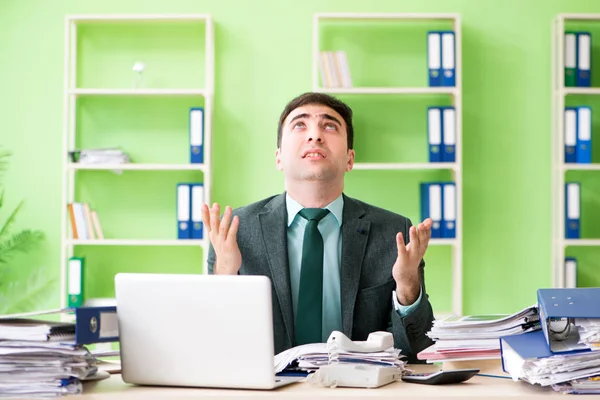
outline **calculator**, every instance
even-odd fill
[[[440,384],[445,384],[460,383],[466,381],[481,371],[478,369],[458,369],[456,370],[442,370],[435,372],[402,375],[401,379],[406,382],[437,385]]]

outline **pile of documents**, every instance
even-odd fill
[[[335,343],[330,336],[328,343],[314,343],[297,346],[289,349],[280,353],[275,356],[275,372],[278,373],[289,367],[309,372],[316,371],[322,366],[336,363],[345,364],[349,363],[354,364],[364,364],[396,367],[403,372],[405,365],[404,356],[400,354],[400,349],[397,349],[392,346],[385,349],[377,349],[377,351],[351,351]]]
[[[554,390],[564,393],[600,393],[600,348],[599,343],[600,329],[600,288],[564,288],[560,289],[538,289],[537,293],[541,330],[520,335],[504,337],[500,339],[503,370],[514,379],[542,386],[551,386]]]
[[[108,374],[98,373],[97,360],[84,345],[76,344],[76,324],[72,322],[62,322],[56,318],[49,317],[46,319],[26,318],[21,315],[0,316],[0,397],[46,397],[82,393],[82,380],[106,378]]]
[[[96,149],[82,149],[71,152],[72,161],[82,164],[126,164],[131,162],[130,158],[128,155],[118,148],[100,148]]]
[[[435,343],[417,355],[418,359],[430,362],[493,359],[499,359],[501,355],[499,338],[505,336],[540,330],[540,324],[537,306],[530,306],[514,314],[506,314],[478,315],[458,317],[449,317],[434,321],[432,329],[427,334]]]
[[[506,337],[501,339],[503,369],[515,380],[520,379],[531,384],[538,384],[542,386],[556,385],[600,375],[600,352],[586,350],[570,351],[563,354],[551,352],[543,332],[537,331],[521,335]]]

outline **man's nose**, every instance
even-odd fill
[[[322,131],[321,133],[320,129],[311,129],[308,134],[307,137],[307,141],[310,142],[322,142],[323,140]]]

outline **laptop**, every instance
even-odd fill
[[[252,389],[271,389],[302,380],[297,376],[275,376],[271,291],[271,282],[267,276],[239,276],[136,273],[120,273],[115,276],[115,286],[119,332],[122,378],[127,383],[143,385]]]

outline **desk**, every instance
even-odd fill
[[[400,381],[375,389],[329,388],[318,387],[303,381],[272,390],[205,389],[138,386],[127,384],[122,381],[120,374],[113,374],[110,378],[100,381],[85,383],[83,396],[74,397],[83,400],[146,399],[191,399],[195,398],[259,399],[303,399],[318,400],[333,397],[344,399],[370,399],[374,398],[401,399],[430,399],[444,397],[465,397],[487,399],[513,397],[519,397],[523,399],[534,398],[551,395],[564,396],[548,388],[533,386],[523,382],[515,382],[510,379],[481,376],[475,376],[466,382],[450,385],[428,385],[407,383]],[[444,369],[467,368],[481,368],[481,373],[505,375],[501,370],[500,360],[482,362],[456,363],[444,365]],[[413,370],[421,372],[438,370],[439,366],[429,365],[408,366]]]

